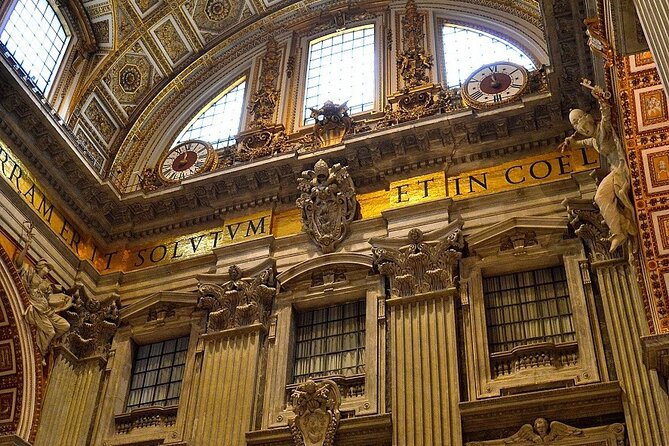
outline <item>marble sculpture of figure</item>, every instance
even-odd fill
[[[567,137],[561,147],[562,150],[584,146],[593,148],[606,158],[611,170],[598,185],[594,200],[597,205],[604,220],[610,231],[610,253],[629,240],[633,242],[637,232],[634,217],[634,208],[629,196],[630,186],[629,173],[621,143],[612,126],[611,119],[611,107],[607,99],[608,95],[598,86],[590,87],[589,82],[584,81],[583,85],[591,89],[591,93],[598,101],[602,119],[597,123],[591,114],[587,113],[580,109],[575,109],[570,112],[569,119],[576,132],[571,136]]]
[[[20,276],[29,294],[30,306],[26,309],[25,316],[28,323],[36,328],[37,342],[40,351],[44,356],[48,351],[51,342],[66,333],[70,327],[68,321],[57,313],[66,310],[72,306],[73,302],[72,298],[64,293],[63,287],[52,283],[47,277],[52,267],[45,259],[39,259],[33,268],[25,259],[31,240],[29,235],[23,247],[14,258],[14,263],[18,269]]]

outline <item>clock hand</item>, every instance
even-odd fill
[[[501,85],[501,84],[494,74],[493,74],[491,78],[492,79],[491,86],[492,88],[496,89],[500,87]]]

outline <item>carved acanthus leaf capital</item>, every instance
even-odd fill
[[[207,332],[217,331],[260,323],[266,326],[270,315],[274,297],[277,292],[274,269],[270,267],[265,269],[254,277],[244,277],[241,269],[236,264],[229,267],[229,281],[219,284],[212,282],[202,281],[198,284],[199,296],[197,307],[208,312]]]
[[[308,380],[298,386],[292,395],[293,410],[297,413],[295,419],[290,421],[290,427],[296,446],[333,446],[335,434],[340,421],[340,414],[341,396],[337,384],[330,380],[322,380],[317,383],[312,380]]]
[[[563,204],[567,209],[569,223],[572,227],[575,234],[585,243],[590,261],[595,262],[622,258],[622,246],[612,253],[610,251],[611,244],[610,239],[610,232],[602,216],[594,203],[590,200],[572,199],[564,199]]]
[[[338,245],[347,236],[349,227],[356,214],[358,206],[354,185],[346,167],[336,164],[331,167],[323,160],[319,160],[315,165],[313,170],[304,171],[298,182],[298,189],[302,192],[296,203],[302,212],[303,229],[321,249],[324,254],[334,252]]]
[[[91,356],[99,356],[106,357],[119,324],[120,318],[119,312],[120,302],[117,298],[103,303],[94,298],[88,296],[83,287],[79,285],[72,289],[72,306],[60,314],[70,323],[70,330],[62,339],[62,344],[80,360]]]
[[[440,230],[424,233],[419,229],[413,229],[409,232],[408,237],[397,239],[389,239],[375,238],[370,240],[376,265],[380,273],[387,276],[390,281],[392,297],[403,297],[450,288],[456,285],[456,274],[458,262],[461,257],[464,243],[461,231],[462,221],[457,221]]]

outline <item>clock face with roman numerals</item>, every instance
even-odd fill
[[[190,140],[180,144],[168,151],[161,159],[158,165],[160,178],[169,183],[176,183],[196,174],[209,170],[215,167],[217,156],[211,145],[207,142],[196,140]]]
[[[529,77],[526,69],[519,65],[509,62],[497,62],[483,66],[470,75],[463,87],[461,93],[467,103],[474,108],[485,108],[510,102],[516,100],[523,93],[527,86]]]

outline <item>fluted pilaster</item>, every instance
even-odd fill
[[[41,422],[35,441],[35,446],[86,446],[90,443],[89,434],[92,427],[99,396],[99,389],[105,364],[97,357],[79,361],[66,351],[62,351],[57,357],[47,388]]]
[[[657,68],[661,79],[666,88],[669,83],[669,40],[667,36],[669,20],[669,2],[662,0],[634,0],[638,15],[647,40],[654,58],[657,64]]]
[[[262,325],[256,324],[248,327],[228,330],[205,337],[201,373],[194,405],[194,416],[192,440],[192,446],[227,445],[245,445],[245,434],[251,427],[254,398],[256,391],[256,380],[258,373],[258,363]]]

